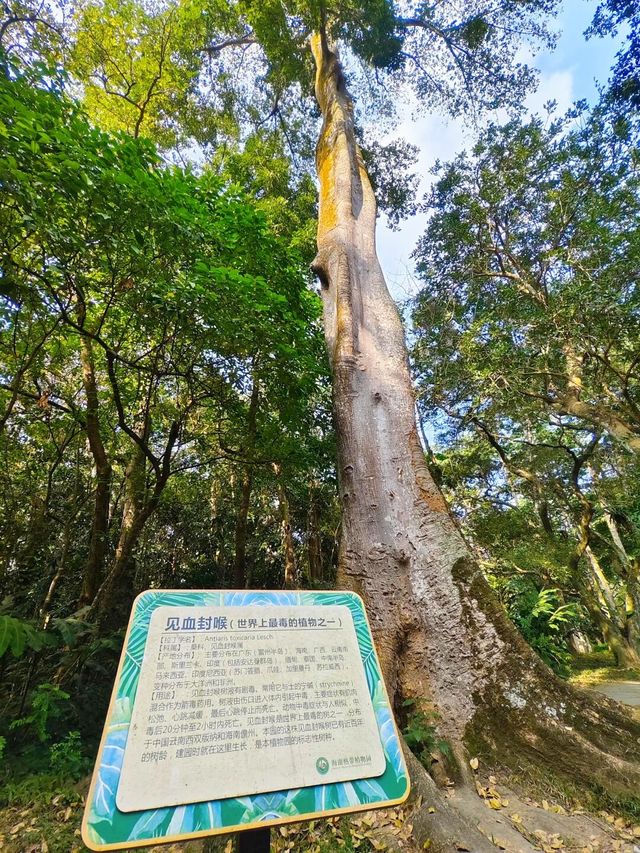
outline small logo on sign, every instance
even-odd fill
[[[316,768],[319,773],[323,775],[327,773],[329,769],[329,762],[325,757],[320,757],[316,762]]]

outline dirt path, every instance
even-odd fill
[[[593,686],[593,689],[604,694],[610,698],[622,703],[633,706],[640,706],[640,682],[634,681],[604,681]]]

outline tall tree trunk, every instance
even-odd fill
[[[86,402],[85,427],[88,441],[95,467],[95,496],[88,556],[84,571],[79,606],[83,607],[91,604],[103,580],[108,541],[110,500],[111,492],[112,468],[105,449],[99,422],[99,401],[91,339],[82,335],[80,349],[84,389]]]
[[[326,338],[332,370],[343,526],[337,583],[364,595],[390,697],[398,705],[406,699],[435,706],[442,720],[442,730],[459,758],[459,774],[470,785],[465,745],[505,765],[524,766],[529,761],[588,785],[601,784],[611,796],[636,797],[640,779],[636,740],[640,735],[640,725],[611,702],[572,689],[552,675],[515,630],[483,578],[428,471],[416,430],[413,393],[401,320],[384,280],[375,249],[376,203],[355,139],[351,104],[338,58],[321,35],[311,39],[317,68],[316,94],[324,120],[316,152],[320,191],[318,251],[313,267],[321,281]]]
[[[125,471],[125,484],[121,526],[118,541],[116,548],[114,566],[118,575],[124,571],[121,567],[128,565],[131,560],[134,548],[139,538],[146,517],[145,512],[146,507],[145,468],[145,457],[141,447],[135,445]]]
[[[597,557],[589,545],[585,548],[585,555],[586,555],[592,582],[597,589],[602,608],[604,609],[612,620],[618,621],[618,609],[612,589]]]

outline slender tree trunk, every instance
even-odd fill
[[[219,518],[219,507],[221,495],[221,482],[218,476],[213,475],[211,479],[209,502],[209,538],[212,560],[215,567],[216,576],[219,572],[221,567],[220,558],[220,542],[221,534]],[[222,573],[217,582],[224,587],[224,562],[222,565]]]
[[[589,573],[589,582],[593,595],[591,600],[586,592],[584,596],[592,618],[602,633],[605,641],[615,657],[617,666],[622,667],[640,667],[640,656],[633,644],[629,642],[612,590],[596,556],[588,546],[585,551]]]
[[[236,515],[235,532],[235,548],[233,569],[234,587],[241,590],[247,586],[249,579],[246,564],[246,548],[248,536],[248,520],[253,480],[253,471],[251,466],[247,465],[243,473],[241,482],[240,499]]]
[[[605,784],[611,796],[636,796],[640,780],[636,738],[640,737],[640,724],[608,702],[571,689],[542,664],[513,627],[482,576],[428,471],[415,426],[414,401],[402,325],[395,305],[388,292],[375,249],[376,204],[355,139],[351,105],[338,59],[322,36],[313,36],[312,45],[317,68],[316,93],[324,121],[316,153],[320,192],[317,254],[313,267],[321,281],[326,339],[332,369],[339,480],[344,514],[337,585],[358,591],[365,599],[390,697],[397,705],[409,698],[436,708],[459,763],[459,774],[471,787],[465,745],[503,764],[522,767],[529,761],[586,784]]]
[[[241,483],[240,499],[236,516],[235,537],[235,548],[233,570],[234,585],[236,589],[242,589],[250,584],[250,579],[246,565],[246,548],[248,536],[248,519],[253,481],[253,466],[251,460],[254,449],[256,437],[256,423],[259,398],[259,388],[257,380],[254,374],[252,393],[249,406],[247,430],[247,460]]]
[[[605,512],[604,517],[614,545],[614,550],[625,581],[625,633],[629,642],[635,647],[636,651],[640,654],[640,560],[636,557],[629,557],[623,542],[615,519],[610,512]]]
[[[122,520],[112,566],[104,581],[94,597],[91,610],[97,613],[98,622],[103,631],[124,622],[131,602],[134,596],[132,563],[134,550],[142,533],[145,524],[157,505],[160,493],[147,496],[145,484],[145,456],[140,446],[135,444],[125,471],[124,497],[122,511]]]
[[[593,585],[597,588],[602,608],[606,611],[609,617],[614,621],[618,621],[618,609],[612,589],[598,559],[589,545],[585,551]]]
[[[628,638],[623,620],[610,585],[590,544],[593,506],[584,496],[580,495],[582,503],[582,513],[577,529],[577,543],[569,565],[571,574],[591,617],[601,632],[605,641],[614,655],[618,666],[624,667],[640,665],[640,657],[637,650]],[[581,570],[582,557],[586,558],[586,570]]]
[[[136,445],[133,450],[125,472],[125,486],[121,528],[115,554],[115,565],[125,564],[130,560],[132,551],[140,532],[140,520],[143,516],[145,501],[145,458],[142,449]]]
[[[99,401],[92,347],[90,339],[82,336],[80,350],[86,405],[85,427],[90,450],[95,464],[95,497],[88,556],[84,571],[79,606],[83,607],[91,604],[103,580],[108,541],[112,470],[102,438],[99,420]]]
[[[626,577],[626,589],[625,602],[627,633],[627,637],[638,651],[640,648],[640,558],[634,557],[629,560]]]
[[[278,504],[281,522],[282,545],[284,561],[284,588],[291,589],[298,587],[297,569],[294,544],[290,513],[290,506],[287,494],[280,477],[280,466],[274,463],[273,467],[276,477],[278,496]]]
[[[322,541],[319,526],[319,522],[317,500],[317,492],[312,482],[309,488],[308,528],[307,539],[307,545],[309,568],[309,574],[312,584],[321,583],[323,579],[323,570]]]

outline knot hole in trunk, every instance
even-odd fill
[[[330,283],[328,270],[327,267],[327,260],[326,253],[321,252],[316,255],[310,266],[311,271],[316,275],[320,282],[322,287],[329,288]]]

